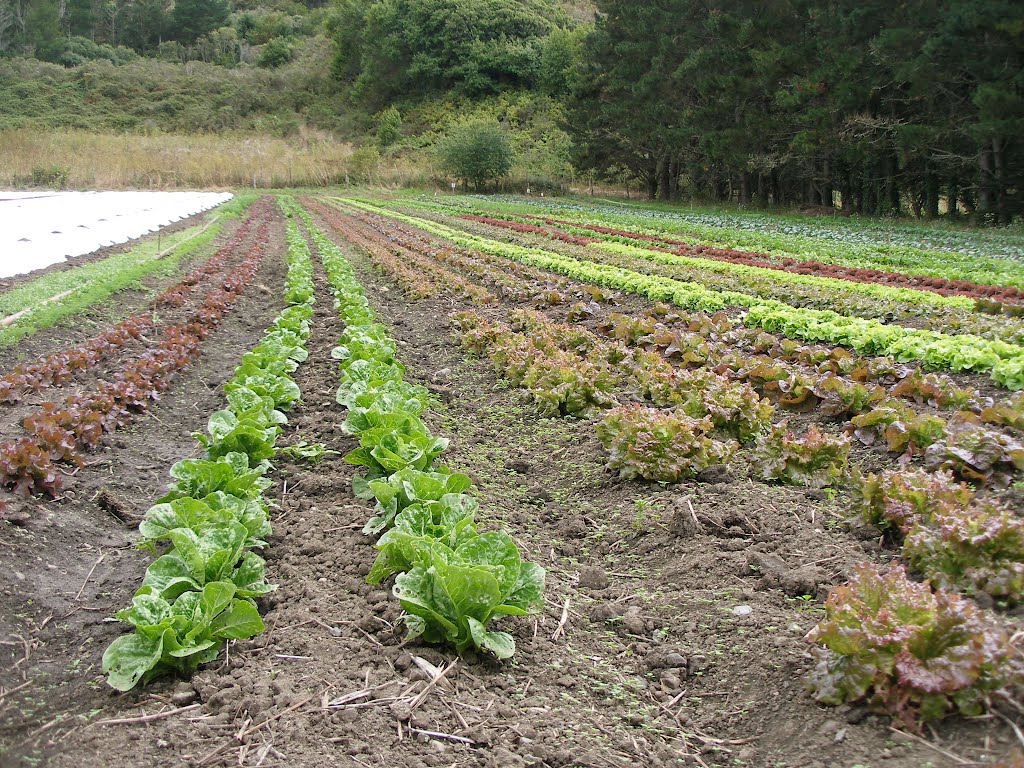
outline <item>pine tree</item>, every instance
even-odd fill
[[[173,38],[183,42],[193,42],[198,38],[222,26],[227,22],[229,14],[229,8],[226,0],[176,0],[172,13],[172,25],[171,34]]]

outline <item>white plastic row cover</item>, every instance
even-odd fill
[[[174,222],[220,205],[234,196],[229,193],[171,192],[8,192],[0,190],[0,279],[26,273],[112,245],[123,243],[157,231]]]

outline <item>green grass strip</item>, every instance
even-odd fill
[[[53,326],[65,318],[72,316],[151,275],[163,276],[175,273],[183,259],[205,247],[219,235],[225,222],[240,216],[256,199],[256,195],[244,195],[208,212],[205,223],[159,238],[151,236],[128,251],[104,259],[46,275],[0,295],[0,317],[6,317],[33,306],[40,305],[10,325],[0,329],[0,348],[8,348],[24,337]],[[68,291],[73,291],[59,300],[43,304],[45,300]],[[158,252],[173,249],[159,260],[155,258]],[[220,217],[204,231],[204,227],[216,217]]]

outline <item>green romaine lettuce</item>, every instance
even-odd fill
[[[216,459],[188,459],[177,462],[170,470],[170,475],[177,482],[169,487],[169,492],[156,503],[162,503],[183,497],[204,498],[219,491],[244,499],[258,498],[273,482],[265,476],[271,466],[264,461],[250,468],[248,456],[243,453],[229,453]]]
[[[118,612],[117,618],[133,625],[137,632],[117,638],[103,653],[102,668],[111,686],[120,691],[131,690],[140,680],[147,681],[159,675],[170,673],[189,674],[201,664],[215,659],[226,640],[252,637],[265,629],[255,604],[251,600],[236,598],[237,587],[234,583],[221,581],[206,584],[200,592],[186,592],[172,602],[152,594],[142,594],[135,597],[130,608]]]
[[[540,609],[545,577],[543,569],[532,563],[523,563],[515,545],[507,534],[497,532],[469,538],[453,551],[436,540],[431,546],[429,565],[419,565],[398,576],[393,591],[407,614],[405,618],[410,638],[421,637],[429,643],[451,643],[460,654],[471,648],[488,650],[500,659],[510,658],[516,649],[510,634],[486,630],[491,618],[502,615],[525,615]]]
[[[386,479],[369,481],[369,488],[377,502],[376,515],[367,522],[362,532],[371,535],[379,534],[391,526],[397,514],[412,504],[428,501],[439,500],[447,494],[458,494],[469,488],[472,482],[468,476],[461,474],[454,474],[440,468],[428,472],[414,469],[410,467],[394,473]]]
[[[275,443],[280,430],[279,426],[261,426],[261,422],[249,416],[239,417],[229,410],[222,410],[214,413],[208,421],[209,437],[201,433],[193,433],[196,439],[205,450],[209,458],[216,459],[231,453],[245,454],[248,458],[250,466],[255,466],[261,461],[271,459],[275,454]]]

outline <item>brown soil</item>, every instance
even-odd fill
[[[34,765],[73,730],[112,704],[112,696],[102,683],[99,668],[103,648],[123,630],[107,618],[128,603],[150,559],[134,551],[137,521],[168,481],[168,469],[175,461],[199,453],[191,432],[204,430],[208,416],[224,404],[220,386],[231,374],[244,351],[254,346],[279,309],[284,274],[282,233],[280,223],[273,227],[266,259],[258,277],[215,332],[203,344],[203,357],[179,375],[148,415],[139,417],[132,426],[107,438],[108,446],[87,458],[87,467],[66,477],[66,491],[58,502],[10,502],[9,509],[23,524],[0,523],[0,765]]]
[[[820,597],[860,559],[886,559],[874,537],[865,540],[842,524],[843,506],[819,494],[750,482],[741,459],[703,482],[670,486],[621,481],[606,472],[591,421],[538,418],[523,394],[500,384],[487,363],[466,358],[450,338],[448,316],[466,307],[449,298],[410,303],[352,254],[371,301],[397,341],[410,380],[424,383],[438,395],[431,427],[452,440],[446,463],[473,476],[482,506],[481,527],[506,526],[527,556],[548,569],[547,606],[538,618],[501,621],[516,638],[518,654],[506,664],[472,656],[457,662],[453,652],[403,642],[397,600],[363,581],[376,552],[359,530],[371,511],[350,494],[351,468],[336,456],[315,467],[279,461],[275,534],[267,554],[270,576],[281,588],[265,601],[267,633],[233,645],[227,657],[186,682],[167,680],[123,697],[108,691],[98,673],[99,654],[123,630],[100,619],[127,602],[145,563],[125,549],[133,534],[93,508],[81,509],[75,525],[57,529],[90,545],[27,548],[43,531],[0,530],[27,583],[0,593],[5,616],[26,613],[37,628],[51,610],[63,616],[102,546],[120,554],[120,565],[104,559],[82,593],[85,606],[103,609],[74,625],[54,618],[35,637],[30,625],[12,618],[2,634],[21,634],[31,644],[30,685],[5,716],[15,727],[0,733],[55,766],[502,766],[895,766],[954,766],[936,747],[974,762],[1007,756],[1014,736],[1001,722],[950,720],[926,735],[934,747],[890,730],[886,721],[860,708],[822,708],[804,691],[801,680],[812,662],[803,635],[820,617]],[[344,415],[334,400],[338,371],[328,355],[341,329],[318,273],[319,299],[308,361],[296,374],[304,402],[293,411],[284,441],[320,442],[343,453],[355,445],[339,428]],[[146,461],[150,473],[112,488],[136,514],[144,510],[171,463],[192,449],[186,433],[220,404],[215,388],[192,405],[192,397],[168,394],[169,419],[149,436],[162,442],[117,462]],[[148,723],[101,725],[97,719],[168,711],[175,706],[198,706]],[[429,686],[430,668],[456,664],[435,686]],[[25,654],[20,645],[4,647],[12,663]],[[58,557],[61,564],[51,580],[44,563]],[[59,660],[45,680],[42,658]],[[211,388],[224,379],[214,371],[204,371]],[[56,537],[56,514],[44,528]],[[36,734],[61,714],[68,719]],[[3,685],[19,684],[18,670]],[[48,604],[25,606],[28,596]]]

